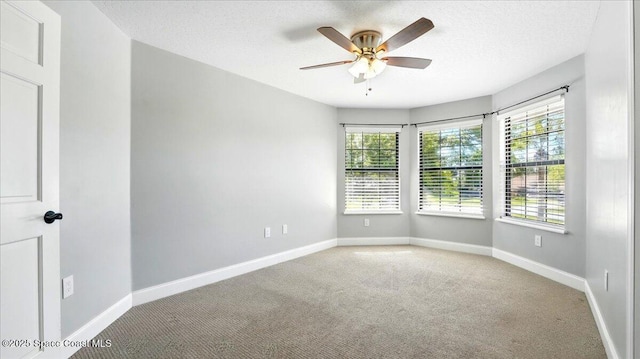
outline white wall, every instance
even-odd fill
[[[499,222],[493,223],[493,247],[582,277],[585,276],[585,159],[585,96],[584,57],[581,55],[551,68],[501,91],[493,96],[493,109],[497,110],[520,102],[566,85],[570,85],[569,92],[565,94],[565,177],[566,189],[565,228],[568,234],[560,234]],[[493,200],[496,205],[500,203],[500,190],[499,159],[497,154],[493,159],[494,165]],[[492,123],[493,129],[493,153],[499,154],[498,127],[495,118]],[[542,235],[542,247],[534,246],[534,234]],[[501,214],[501,207],[495,206],[493,217],[498,218]]]
[[[411,129],[406,126],[402,129],[399,139],[401,206],[402,214],[345,214],[345,132],[343,127],[338,125],[337,154],[337,198],[338,238],[379,237],[408,237],[410,233],[410,195],[409,191],[410,171],[411,166],[409,149],[410,135]],[[409,110],[371,109],[352,109],[340,108],[338,112],[338,123],[369,124],[410,124]],[[370,219],[370,227],[364,227],[364,218]]]
[[[140,289],[318,242],[336,238],[336,109],[153,47],[134,41],[132,52],[132,240],[133,290]],[[272,230],[271,238],[263,239],[263,230],[268,225]],[[288,224],[289,235],[281,235],[282,224]]]
[[[130,71],[131,41],[90,2],[45,2],[62,17],[60,136],[60,207],[65,219],[61,223],[61,277],[74,275],[75,295],[62,300],[62,338],[66,337],[129,293],[131,289],[130,226]]]
[[[411,236],[419,238],[432,239],[486,246],[492,246],[492,222],[491,218],[492,210],[492,173],[491,118],[489,117],[483,121],[483,185],[484,211],[485,219],[471,219],[436,216],[419,215],[415,214],[418,208],[419,193],[418,140],[417,130],[416,126],[411,126],[411,143],[410,150],[411,156],[410,189],[411,205],[410,209],[411,217]],[[412,109],[410,112],[411,122],[415,123],[467,116],[491,112],[491,95],[459,101]]]
[[[587,160],[586,181],[587,215],[586,279],[604,318],[604,322],[613,341],[614,349],[621,358],[631,357],[628,351],[628,320],[631,316],[628,304],[628,283],[631,270],[628,262],[630,235],[630,190],[632,181],[630,175],[629,128],[632,117],[630,110],[630,90],[632,85],[631,58],[631,2],[613,1],[602,1],[585,59],[586,79],[586,133],[587,141],[586,156]],[[609,270],[609,290],[604,289],[604,270]]]

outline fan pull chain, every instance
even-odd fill
[[[367,79],[366,86],[365,96],[368,96],[370,91],[372,91],[371,83],[371,79]]]

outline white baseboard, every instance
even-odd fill
[[[524,269],[570,287],[583,292],[585,291],[585,279],[572,274],[543,264],[499,249],[493,248],[493,257],[501,260]]]
[[[592,312],[594,318],[601,336],[602,341],[608,358],[611,359],[618,359],[620,358],[614,346],[610,335],[599,307],[597,302],[590,287],[588,282],[585,281],[585,293]]]
[[[410,244],[413,245],[431,248],[447,250],[481,255],[490,256],[492,255],[492,247],[464,243],[430,239],[412,237],[410,240]]]
[[[133,293],[133,305],[135,306],[159,299],[193,289],[260,269],[334,247],[338,244],[336,239],[331,239],[306,246],[271,255],[203,273],[183,278],[169,282],[135,291]]]
[[[42,358],[68,358],[83,347],[77,343],[82,342],[89,341],[105,329],[125,313],[132,307],[132,295],[129,294],[123,298],[97,316],[63,340],[63,346],[50,351],[44,350]],[[64,346],[64,342],[71,343],[76,343],[76,345]]]
[[[337,238],[337,246],[355,246],[390,245],[409,245],[411,240],[407,237],[357,237],[353,238]]]

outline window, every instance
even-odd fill
[[[499,117],[501,124],[501,136],[503,143],[501,152],[504,187],[504,217],[546,224],[564,226],[565,220],[565,133],[564,98],[557,97]]]
[[[483,193],[482,189],[483,173],[482,128],[482,120],[475,120],[443,125],[428,125],[418,128],[419,142],[419,173],[420,193],[418,213],[423,213],[482,216],[483,206]]]
[[[380,128],[346,127],[345,156],[345,213],[372,212],[400,212],[399,146],[399,128]]]

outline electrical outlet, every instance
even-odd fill
[[[605,269],[604,274],[604,290],[607,291],[608,291],[608,282],[609,274],[608,270]]]
[[[541,235],[535,235],[534,238],[534,242],[535,246],[540,247],[541,247]]]
[[[367,227],[370,225],[370,222],[368,218],[365,218],[364,221],[364,226]]]
[[[264,230],[264,238],[269,238],[271,235],[271,231],[270,227],[265,227]]]
[[[62,295],[63,299],[73,295],[74,291],[74,280],[73,275],[63,278],[62,283]]]
[[[285,236],[288,232],[288,228],[287,224],[283,224],[282,227],[282,234],[285,234]]]

